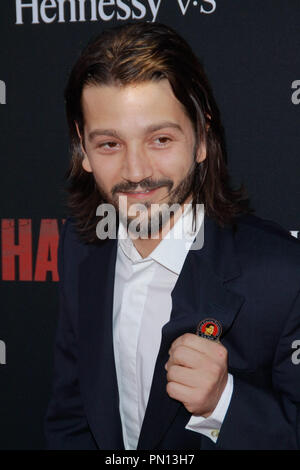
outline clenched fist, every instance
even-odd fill
[[[196,416],[202,416],[206,418],[211,415],[216,407],[226,385],[228,377],[227,356],[227,351],[225,347],[219,343],[198,336],[194,334],[186,333],[178,338],[173,342],[169,352],[169,359],[165,366],[167,373],[167,392],[170,397],[181,402],[189,412]]]

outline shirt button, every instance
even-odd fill
[[[217,438],[218,438],[219,434],[219,430],[215,429],[213,431],[212,429],[210,433],[212,437]]]

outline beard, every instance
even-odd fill
[[[158,238],[163,228],[170,224],[172,216],[180,209],[183,204],[192,193],[197,169],[197,165],[194,160],[186,176],[174,188],[174,182],[169,179],[154,180],[148,179],[138,183],[125,183],[116,185],[112,188],[111,195],[104,191],[102,187],[96,182],[103,201],[113,205],[117,212],[119,218],[133,238]],[[167,187],[168,191],[167,195],[163,197],[163,202],[150,203],[152,201],[144,201],[141,203],[131,204],[127,211],[127,196],[122,196],[118,197],[117,193],[124,192],[135,191],[138,186],[140,191],[145,190],[152,190],[161,187]]]

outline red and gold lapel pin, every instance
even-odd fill
[[[196,332],[197,335],[204,338],[215,341],[219,341],[222,333],[222,328],[220,322],[212,318],[208,318],[199,322]]]

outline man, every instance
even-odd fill
[[[160,24],[136,23],[103,32],[88,45],[73,68],[66,90],[66,107],[72,146],[72,161],[68,177],[72,215],[65,223],[59,244],[60,310],[55,350],[55,370],[53,392],[46,416],[46,436],[49,449],[296,449],[299,444],[300,369],[292,362],[293,342],[300,338],[299,242],[275,224],[251,215],[242,192],[230,188],[225,162],[223,132],[218,109],[203,69],[188,45],[170,28]],[[103,203],[117,209],[116,236],[103,237]],[[222,334],[217,341],[195,333],[208,321]],[[200,233],[204,233],[204,244],[193,247]],[[137,203],[144,204],[140,216],[135,211]],[[176,210],[168,216],[168,208],[174,205]]]

